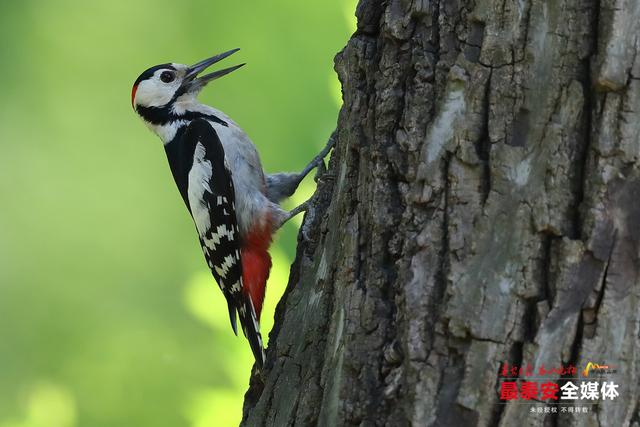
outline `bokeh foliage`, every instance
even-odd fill
[[[222,66],[245,62],[249,65],[207,88],[200,98],[228,113],[248,132],[260,149],[266,170],[298,170],[322,147],[334,127],[339,103],[339,87],[332,69],[332,59],[353,30],[354,0],[272,1],[121,1],[31,1],[0,3],[0,54],[2,68],[0,103],[0,427],[237,426],[252,360],[245,338],[235,338],[229,326],[224,300],[208,273],[191,222],[172,181],[160,141],[135,117],[130,104],[130,84],[148,66],[166,62],[192,63],[228,48],[243,48]],[[273,324],[273,310],[285,286],[294,249],[297,224],[290,224],[280,233],[272,251],[274,262],[263,319],[263,336]],[[313,181],[306,181],[306,196],[313,189]]]

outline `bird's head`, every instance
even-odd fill
[[[241,67],[246,64],[238,65],[217,71],[198,77],[199,74],[207,68],[238,51],[240,49],[234,49],[199,62],[191,66],[173,63],[162,64],[149,68],[138,77],[134,83],[131,96],[133,108],[145,119],[144,111],[163,110],[170,110],[173,103],[193,99],[206,84]]]

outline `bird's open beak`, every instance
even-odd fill
[[[191,92],[198,91],[204,87],[208,83],[232,72],[245,65],[244,63],[207,74],[200,77],[196,77],[204,70],[214,64],[237,52],[240,48],[236,48],[217,55],[199,62],[189,67],[183,81],[183,85],[188,85],[188,90]]]

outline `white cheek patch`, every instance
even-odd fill
[[[147,107],[160,107],[169,103],[180,86],[180,79],[176,78],[173,82],[167,83],[162,82],[159,78],[159,76],[164,70],[158,70],[151,78],[141,81],[138,86],[135,96],[135,104]]]

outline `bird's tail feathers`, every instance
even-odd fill
[[[249,343],[259,368],[261,369],[265,360],[265,355],[258,321],[254,307],[250,297],[248,295],[244,297],[244,306],[238,309],[240,319],[244,334]]]
[[[228,304],[228,308],[230,321],[233,331],[236,336],[238,335],[237,330],[237,325],[236,308],[231,298],[227,299]]]

